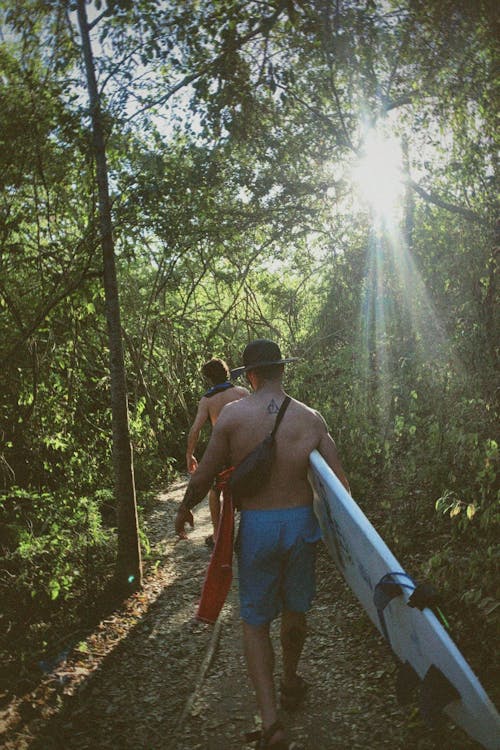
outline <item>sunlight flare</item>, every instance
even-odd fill
[[[401,370],[419,367],[421,372],[443,371],[451,365],[458,370],[459,364],[416,262],[401,233],[394,227],[390,228],[385,224],[377,230],[372,228],[367,250],[365,280],[361,300],[359,334],[361,343],[360,376],[365,404],[370,403],[383,431],[394,419],[396,392],[394,388]]]
[[[402,168],[402,152],[398,140],[392,137],[384,136],[374,129],[369,129],[364,138],[360,156],[353,165],[351,173],[352,180],[356,189],[363,201],[369,205],[377,216],[385,219],[390,218],[399,205],[403,193]]]

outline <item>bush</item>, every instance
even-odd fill
[[[2,556],[0,575],[0,596],[3,602],[5,615],[2,619],[2,639],[21,641],[37,650],[46,646],[45,636],[56,618],[61,624],[74,616],[84,602],[87,607],[95,601],[112,571],[115,547],[114,531],[103,528],[99,504],[97,498],[79,497],[67,491],[56,493],[43,492],[37,493],[15,488],[0,497],[0,549]]]

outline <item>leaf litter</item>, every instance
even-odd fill
[[[81,639],[71,653],[27,695],[11,697],[0,715],[0,736],[4,750],[226,750],[244,746],[243,733],[259,726],[255,700],[245,669],[237,611],[236,582],[222,613],[217,639],[212,626],[195,623],[193,619],[209,555],[203,539],[211,531],[208,510],[205,503],[196,511],[195,528],[187,541],[177,541],[173,533],[173,517],[186,485],[180,482],[161,495],[148,519],[148,533],[157,563],[145,577],[144,590],[129,598],[111,617],[107,616],[86,639]],[[472,750],[479,746],[450,724],[439,730],[428,730],[415,707],[404,709],[397,705],[394,692],[396,670],[389,650],[339,576],[322,547],[318,559],[318,595],[309,619],[309,631],[300,670],[312,687],[298,713],[281,715],[296,750],[409,750]],[[277,656],[276,680],[280,673],[278,623],[271,630]],[[199,672],[205,660],[209,671]]]

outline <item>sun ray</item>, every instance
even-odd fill
[[[418,265],[401,229],[404,204],[404,183],[402,177],[402,153],[397,141],[372,129],[365,134],[361,156],[352,168],[352,178],[358,194],[369,207],[372,221],[367,251],[365,282],[360,309],[360,338],[362,350],[361,367],[366,399],[370,404],[370,413],[376,416],[382,430],[391,418],[394,396],[400,371],[405,362],[419,367],[443,369],[453,355],[444,329],[434,308]]]
[[[402,151],[397,138],[385,136],[375,129],[368,129],[365,134],[359,157],[352,166],[351,173],[351,178],[360,198],[369,206],[376,216],[388,220],[399,207],[403,191],[402,168]]]
[[[432,372],[433,379],[440,372],[444,374],[451,364],[456,369],[459,365],[445,330],[435,309],[416,261],[407,245],[401,232],[392,227],[390,231],[387,227],[372,230],[367,251],[365,283],[360,306],[360,339],[362,352],[361,365],[366,400],[371,404],[370,413],[377,417],[381,430],[391,417],[394,388],[398,384],[401,368],[410,366],[416,370]]]

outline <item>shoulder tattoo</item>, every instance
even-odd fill
[[[274,397],[270,402],[267,407],[267,412],[270,414],[277,414],[279,411],[279,407],[275,400],[274,401]]]

